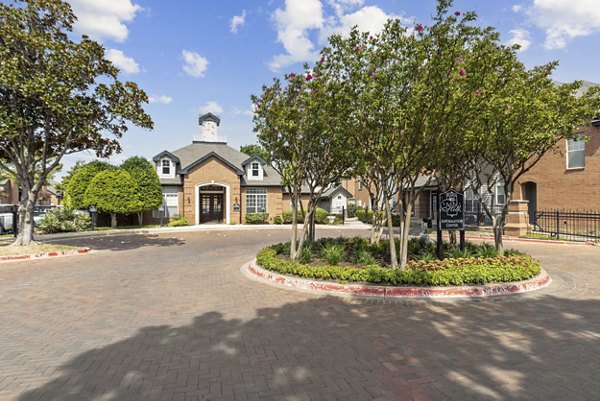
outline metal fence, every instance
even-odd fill
[[[535,217],[532,224],[534,233],[538,233],[548,235],[557,239],[564,239],[581,241],[590,240],[596,240],[600,239],[600,211],[550,210],[535,211]]]

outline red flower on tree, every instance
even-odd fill
[[[459,11],[455,11],[454,14],[456,16],[460,16],[461,14],[461,12]]]
[[[421,24],[417,24],[416,29],[418,32],[422,32],[424,29],[424,28]]]
[[[308,73],[305,78],[306,81],[309,81],[313,79],[313,76],[309,73]]]

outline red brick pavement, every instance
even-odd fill
[[[247,280],[238,270],[262,246],[285,238],[286,232],[262,230],[127,236],[69,240],[68,244],[87,245],[99,250],[87,255],[4,264],[0,265],[0,400],[432,400],[531,399],[598,400],[600,392],[600,248],[534,244],[510,244],[538,256],[555,281],[549,288],[527,295],[489,299],[452,301],[347,299],[282,290]]]

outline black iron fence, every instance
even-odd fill
[[[582,241],[589,240],[596,240],[600,239],[600,211],[548,210],[535,211],[535,217],[532,223],[534,233],[544,234],[557,239],[578,240]]]

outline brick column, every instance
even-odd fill
[[[507,219],[507,223],[504,229],[505,235],[519,237],[531,233],[531,227],[529,223],[528,202],[527,200],[513,200],[509,202],[509,206]]]

